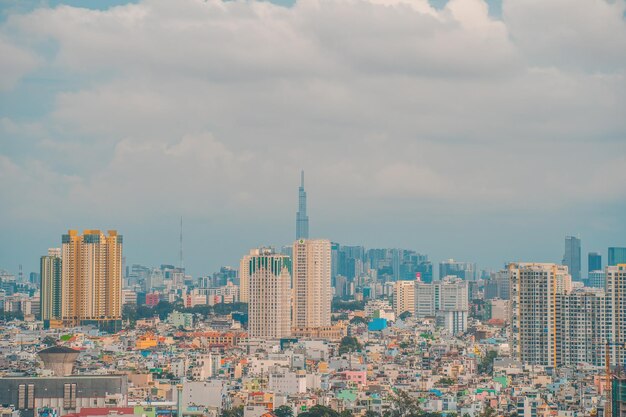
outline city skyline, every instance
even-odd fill
[[[338,241],[330,237],[313,234],[314,238],[324,237],[343,246],[356,245],[363,246],[369,249],[380,248],[416,250],[429,256],[429,261],[439,265],[439,269],[432,272],[441,278],[441,265],[453,261],[463,264],[475,264],[476,269],[472,275],[478,277],[481,270],[497,271],[510,262],[517,261],[525,262],[524,258],[502,259],[500,263],[486,264],[476,261],[477,258],[472,258],[459,256],[455,259],[444,255],[440,260],[433,256],[426,246],[418,248],[409,246],[392,245],[388,246],[374,244],[371,247],[360,242],[348,242]],[[182,258],[182,216],[178,220],[175,238],[171,247],[176,246],[176,254],[170,253],[163,258],[156,258],[152,255],[152,262],[132,258],[132,247],[125,249],[126,266],[134,264],[156,266],[160,264],[178,264]],[[309,237],[309,217],[307,213],[307,194],[304,189],[304,170],[300,174],[300,182],[295,227],[296,236],[306,231],[306,236]],[[229,259],[228,263],[216,259],[209,267],[201,268],[194,262],[189,262],[193,265],[185,270],[195,276],[210,274],[223,266],[238,266],[241,255],[229,255],[221,259]],[[579,271],[586,271],[588,267],[588,261],[587,256],[582,256],[581,252],[587,254],[597,252],[603,254],[603,249],[591,248],[585,245],[585,239],[581,239],[578,233],[578,238],[574,238],[568,232],[565,236],[566,244],[566,254],[568,239],[575,239],[578,243],[578,263]],[[269,237],[263,241],[258,242],[248,247],[244,252],[251,247],[273,247],[278,248],[292,244],[294,240],[269,243],[272,238]],[[549,257],[540,254],[526,259],[538,259],[542,262],[553,262],[566,264],[564,255]],[[619,251],[625,244],[617,245],[613,244],[604,248],[605,255],[609,260],[609,250],[616,247]],[[186,232],[186,236],[191,234],[192,240],[197,229],[193,223],[190,228],[190,232]],[[188,250],[197,253],[198,247],[187,243]],[[231,236],[244,242],[247,236],[243,235]],[[32,271],[38,271],[39,254],[34,261],[37,265]],[[54,242],[50,242],[42,246],[52,247],[59,244]],[[10,272],[14,271],[0,263],[0,269],[4,269]],[[26,272],[30,261],[19,262],[20,266],[27,265]],[[554,247],[550,250],[554,253],[559,250]],[[580,278],[587,278],[579,273]],[[0,262],[3,256],[0,252]],[[127,257],[130,251],[131,258]],[[322,231],[326,228],[322,225]],[[298,230],[302,226],[302,232]],[[74,224],[70,226],[76,228]]]

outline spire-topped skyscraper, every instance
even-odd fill
[[[306,193],[304,189],[304,171],[301,171],[301,184],[299,188],[299,207],[298,211],[296,215],[296,239],[309,239],[309,225],[307,213],[306,208]]]

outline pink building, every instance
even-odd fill
[[[367,379],[366,371],[343,371],[342,374],[346,382],[354,384],[358,386],[366,385]]]

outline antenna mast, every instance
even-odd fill
[[[183,270],[184,265],[183,260],[183,219],[181,215],[180,220],[180,242],[179,261],[179,268]]]

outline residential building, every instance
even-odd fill
[[[325,327],[331,325],[331,248],[330,241],[321,239],[314,240],[300,239],[294,243],[293,250],[293,326],[298,328],[313,327]]]
[[[248,315],[249,319],[248,329],[250,337],[255,338],[277,339],[290,336],[292,324],[290,307],[291,295],[291,259],[287,256],[275,253],[274,249],[262,248],[255,251],[255,255],[244,257],[247,261],[246,270],[249,281]]]
[[[47,256],[42,256],[40,260],[40,275],[41,279],[40,290],[41,314],[41,318],[44,324],[44,328],[51,328],[51,321],[54,327],[60,327],[62,314],[62,275],[61,248],[50,248]]]
[[[606,284],[606,280],[605,278],[606,274],[604,270],[595,270],[589,272],[587,281],[586,285],[589,287],[601,288],[604,289]]]
[[[557,294],[568,294],[571,290],[571,277],[566,266],[547,263],[512,263],[508,266],[511,282],[511,345],[514,356],[521,359],[525,363],[552,366],[557,366]]]
[[[62,238],[62,320],[64,326],[74,326],[84,324],[93,324],[103,329],[114,331],[121,328],[122,302],[121,292],[122,284],[122,250],[123,238],[114,230],[109,230],[107,236],[99,230],[85,230],[81,236],[76,230],[70,230]]]
[[[416,281],[395,281],[395,290],[393,300],[393,305],[396,316],[399,316],[406,312],[410,313],[412,316],[415,315],[415,305],[416,307],[415,297]]]
[[[626,262],[618,265],[606,267],[606,286],[607,320],[610,324],[607,339],[614,343],[611,347],[611,360],[614,365],[619,364],[622,366],[626,361],[626,348],[624,347],[626,342]]]
[[[574,365],[585,363],[597,366],[604,366],[605,360],[604,344],[606,340],[609,326],[606,315],[606,299],[604,291],[597,289],[584,288],[575,290],[568,294],[556,294],[557,344],[557,365]]]

